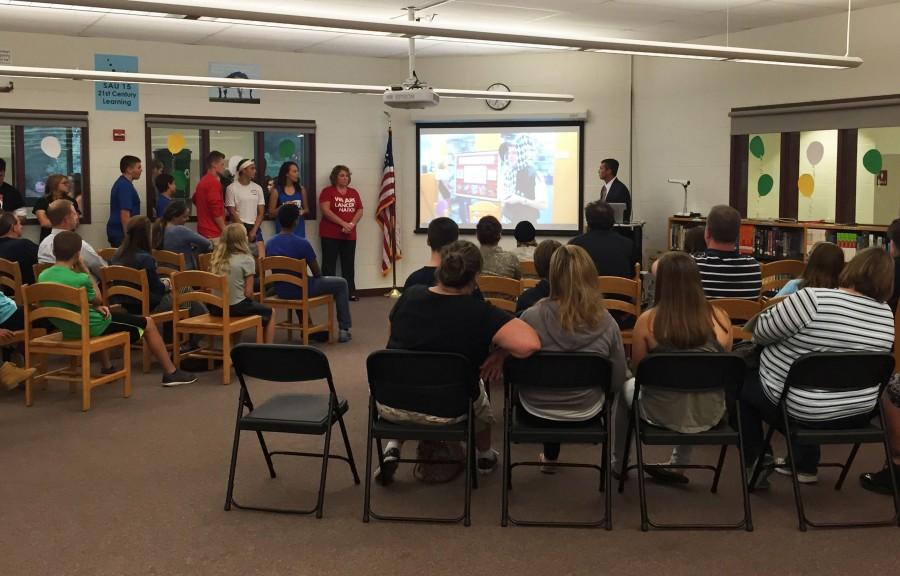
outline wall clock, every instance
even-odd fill
[[[493,99],[486,99],[485,101],[488,107],[496,111],[501,111],[507,108],[510,104],[511,100],[499,98]],[[499,93],[506,92],[510,92],[510,88],[506,85],[502,83],[493,83],[486,89],[489,91],[494,91]]]

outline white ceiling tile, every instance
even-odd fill
[[[248,25],[232,25],[227,28],[204,38],[196,43],[204,45],[223,45],[240,48],[283,51],[299,51],[311,46],[336,39],[343,35],[339,33],[304,30]]]
[[[119,38],[132,38],[193,44],[211,35],[226,29],[230,24],[213,22],[153,17],[146,17],[118,14],[106,14],[82,32],[82,35]]]
[[[92,23],[103,16],[95,12],[75,11],[50,11],[45,8],[38,8],[19,6],[0,5],[0,30],[23,32],[52,33],[76,35]]]

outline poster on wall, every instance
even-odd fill
[[[95,97],[97,110],[121,111],[139,111],[139,84],[124,82],[95,82]],[[101,71],[124,72],[139,72],[139,67],[138,57],[134,56],[106,54],[95,54],[95,70]]]
[[[259,91],[254,89],[221,86],[209,88],[209,102],[222,102],[252,104],[260,104]],[[209,77],[232,79],[260,79],[259,66],[255,64],[233,64],[209,62]]]

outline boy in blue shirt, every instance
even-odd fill
[[[107,226],[107,233],[109,244],[114,247],[119,247],[125,235],[125,229],[130,218],[140,214],[140,198],[133,182],[139,179],[142,173],[142,164],[140,159],[134,156],[126,155],[121,158],[120,163],[121,176],[115,182],[111,190],[110,201],[110,211]]]

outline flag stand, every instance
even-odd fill
[[[392,207],[394,211],[391,215],[390,221],[391,251],[390,256],[392,275],[392,289],[384,295],[389,298],[396,299],[400,298],[401,293],[397,287],[396,270],[396,203]]]

